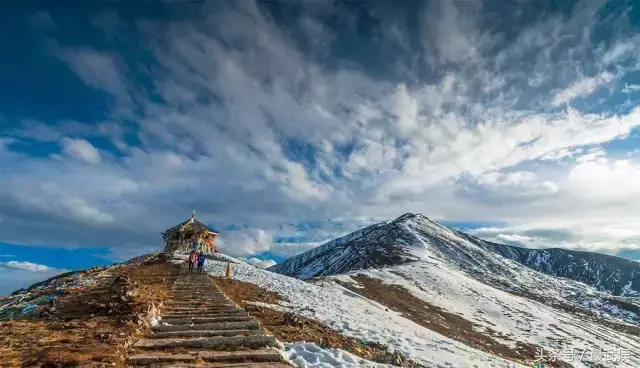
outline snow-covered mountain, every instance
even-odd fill
[[[640,303],[634,298],[618,297],[599,290],[612,291],[629,296],[640,296],[640,267],[632,262],[623,262],[625,269],[617,269],[618,263],[610,261],[612,257],[593,253],[585,255],[580,253],[556,250],[530,250],[487,242],[469,235],[442,225],[422,215],[408,213],[392,221],[373,225],[332,241],[306,252],[288,259],[270,268],[270,271],[302,279],[343,274],[351,271],[402,265],[418,261],[436,262],[463,273],[486,284],[517,295],[524,295],[531,299],[566,308],[579,308],[616,319],[632,323],[640,322]],[[565,278],[549,276],[545,273],[568,277],[575,275],[579,282]],[[589,274],[591,269],[596,276]],[[586,285],[590,281],[594,286]]]
[[[615,295],[640,297],[640,265],[636,262],[621,258],[598,253],[566,250],[557,248],[549,249],[531,249],[488,242],[456,230],[448,228],[422,215],[408,213],[392,221],[373,225],[334,240],[302,254],[292,257],[281,263],[270,268],[271,271],[306,279],[312,277],[338,274],[352,270],[401,264],[434,256],[443,257],[465,265],[471,270],[484,271],[496,261],[495,254],[515,261],[542,273],[567,278],[587,284],[599,290]]]
[[[593,252],[575,251],[557,248],[545,249],[531,249],[492,243],[484,242],[493,251],[545,274],[572,279],[592,286],[599,290],[616,295],[632,297],[640,297],[640,263],[618,257]]]

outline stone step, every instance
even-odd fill
[[[196,297],[174,296],[169,296],[167,301],[185,303],[207,303],[205,302],[214,303],[228,303],[230,302],[227,298],[209,297]]]
[[[191,363],[198,360],[208,362],[241,363],[254,362],[280,362],[281,358],[280,354],[277,350],[269,349],[259,349],[261,350],[243,351],[206,351],[183,353],[176,354],[159,352],[155,353],[149,353],[137,354],[128,358],[128,362],[132,364],[183,363]]]
[[[204,351],[199,353],[199,358],[207,362],[229,362],[233,361],[240,362],[256,361],[265,362],[280,362],[282,358],[278,350],[270,349],[259,349],[261,350],[243,351]]]
[[[165,305],[180,306],[193,306],[191,305],[197,306],[201,305],[222,306],[236,306],[228,300],[220,300],[198,299],[189,300],[179,299],[170,299],[164,303]]]
[[[171,305],[166,305],[161,309],[165,310],[186,311],[186,312],[197,311],[220,311],[235,310],[240,309],[236,306],[231,304],[212,304],[196,305],[174,304],[169,304]]]
[[[208,290],[218,290],[218,289],[214,284],[210,282],[205,282],[207,283],[189,284],[185,284],[187,285],[173,283],[170,287],[177,289],[199,290],[205,289]]]
[[[163,308],[161,311],[162,315],[172,315],[176,314],[181,315],[187,315],[216,314],[223,314],[225,313],[230,314],[234,312],[242,311],[242,309],[236,308],[224,307],[226,308],[205,307],[199,308],[177,307],[173,308]]]
[[[205,309],[218,310],[232,310],[241,309],[237,305],[225,303],[174,303],[170,304],[164,304],[164,309],[168,309],[171,308],[198,311]]]
[[[265,331],[261,329],[257,329],[255,330],[191,330],[179,331],[159,332],[147,333],[144,337],[151,338],[161,338],[184,337],[201,337],[224,336],[246,336],[265,335]]]
[[[133,345],[138,348],[149,349],[182,348],[213,349],[246,348],[253,348],[272,347],[277,346],[276,339],[272,336],[262,335],[256,336],[213,337],[191,338],[184,339],[176,338],[153,339],[143,338]]]
[[[172,298],[167,300],[164,304],[167,305],[188,305],[186,306],[193,305],[206,305],[219,306],[217,305],[226,306],[236,306],[228,299],[221,299],[199,298],[191,298],[187,299],[177,298]]]
[[[208,318],[231,317],[248,317],[249,313],[240,309],[234,310],[219,312],[210,312],[202,313],[202,311],[197,311],[184,313],[180,313],[162,314],[163,319],[189,318]]]
[[[199,299],[201,300],[195,299],[191,300],[177,299],[170,299],[163,303],[166,306],[186,307],[195,306],[199,306],[224,307],[236,307],[236,304],[234,304],[228,300],[215,300]]]
[[[201,306],[195,307],[173,306],[171,307],[165,307],[160,310],[164,314],[193,314],[216,313],[231,313],[240,311],[244,310],[235,306],[226,306],[222,307],[218,306]]]
[[[224,330],[247,329],[255,330],[256,329],[261,329],[259,321],[255,320],[248,320],[250,321],[228,322],[220,322],[199,324],[187,325],[164,325],[162,324],[150,327],[152,331],[162,332],[196,330]]]
[[[196,309],[200,309],[204,307],[207,308],[237,308],[237,306],[233,304],[229,303],[221,302],[199,302],[201,303],[193,302],[187,302],[189,303],[181,302],[175,302],[177,303],[164,304],[165,307],[184,308]]]
[[[246,313],[232,314],[220,314],[216,313],[206,314],[165,314],[161,316],[161,321],[168,320],[184,319],[203,318],[240,318],[238,317],[246,318],[253,317],[245,312]]]
[[[164,353],[159,352],[157,353],[146,353],[129,356],[127,360],[129,364],[141,365],[145,365],[163,363],[182,363],[195,362],[197,359],[197,355],[188,354],[184,353],[180,354]]]
[[[162,313],[169,314],[166,312],[170,310],[173,312],[170,314],[203,314],[207,313],[214,314],[221,314],[228,313],[245,312],[245,310],[236,306],[227,306],[209,305],[204,306],[190,307],[180,306],[164,307],[161,311]]]
[[[200,324],[222,322],[238,322],[254,320],[254,317],[242,316],[224,316],[220,317],[203,317],[205,318],[198,317],[170,319],[166,318],[162,318],[161,322],[173,325],[188,324]]]
[[[178,293],[176,292],[172,292],[174,293],[170,293],[170,297],[178,297],[188,299],[226,299],[226,297],[222,295],[218,295],[213,293],[198,293],[182,292]]]

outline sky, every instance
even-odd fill
[[[162,248],[160,232],[196,214],[198,219],[221,231],[217,244],[223,252],[266,266],[359,228],[409,212],[420,213],[488,240],[528,247],[556,247],[596,251],[640,260],[640,28],[640,5],[629,1],[433,1],[419,2],[164,2],[34,3],[10,3],[0,15],[0,249],[1,294],[64,270],[110,263]]]

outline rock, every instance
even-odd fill
[[[296,315],[293,313],[289,312],[284,315],[284,323],[287,325],[294,326],[303,324],[301,319]]]
[[[137,289],[134,289],[127,291],[126,296],[131,298],[136,297],[140,294],[139,293]]]
[[[247,305],[245,308],[246,311],[249,312],[264,312],[264,308],[260,306],[254,305]]]
[[[407,362],[406,358],[400,351],[396,350],[393,355],[393,364],[397,366],[401,366],[405,363]]]

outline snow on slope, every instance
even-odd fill
[[[616,364],[601,362],[604,366],[627,367],[640,367],[640,338],[622,333],[571,313],[557,310],[544,304],[511,294],[484,284],[438,261],[424,261],[381,269],[354,271],[344,275],[333,276],[323,279],[324,282],[335,280],[350,283],[355,283],[351,276],[362,275],[378,279],[387,284],[402,286],[414,296],[446,310],[451,313],[455,313],[474,323],[474,330],[483,331],[490,329],[503,333],[509,339],[495,339],[514,348],[516,340],[540,346],[551,351],[561,352],[565,349],[574,349],[579,352],[587,350],[615,351],[615,349],[623,349],[630,353],[629,361],[624,364]],[[575,362],[570,362],[576,367],[587,367],[586,362]]]
[[[360,269],[376,268],[424,260],[441,262],[453,269],[459,270],[474,278],[499,289],[533,295],[538,300],[542,299],[590,309],[603,316],[634,324],[640,323],[640,314],[622,309],[610,300],[610,295],[600,292],[594,288],[573,280],[546,275],[523,265],[492,250],[494,245],[442,225],[422,215],[406,214],[390,222],[370,226],[301,254],[290,258],[268,269],[271,271],[304,279],[315,277],[334,275]]]
[[[233,264],[232,278],[238,280],[252,283],[264,289],[285,295],[291,302],[277,305],[261,305],[283,311],[289,311],[316,320],[345,335],[389,346],[411,359],[430,367],[435,366],[444,366],[464,368],[491,367],[514,367],[519,368],[523,366],[470,347],[425,328],[391,311],[385,311],[385,307],[338,286],[322,287],[293,278],[256,268],[245,263]],[[226,262],[214,260],[207,260],[205,266],[207,272],[217,277],[225,274]]]

